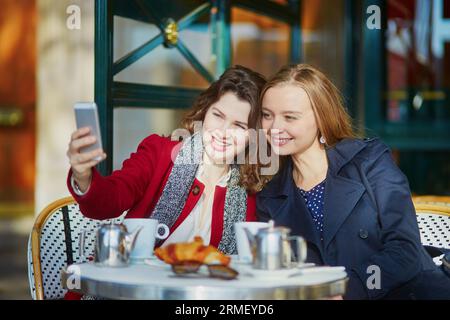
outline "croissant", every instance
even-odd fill
[[[154,253],[159,259],[169,264],[175,264],[186,261],[197,262],[203,264],[218,264],[228,266],[230,262],[231,258],[227,256],[211,245],[205,246],[201,237],[195,237],[193,242],[174,243],[162,248],[155,249]]]

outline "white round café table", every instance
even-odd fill
[[[68,289],[67,283],[71,283],[70,287],[73,292],[110,299],[174,300],[299,300],[322,299],[345,294],[348,279],[346,272],[341,268],[314,268],[300,269],[289,277],[270,277],[248,274],[249,266],[231,262],[231,266],[240,272],[236,280],[223,280],[205,277],[179,277],[172,272],[171,267],[155,259],[147,260],[150,265],[142,263],[138,264],[132,264],[123,268],[115,268],[99,266],[93,263],[76,264],[62,270],[62,285]],[[78,277],[79,289],[73,289],[74,277]]]

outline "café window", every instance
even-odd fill
[[[450,156],[449,134],[450,130],[450,63],[450,0],[388,0],[386,4],[385,55],[385,71],[386,91],[383,113],[383,138],[393,147],[395,156],[401,168],[408,177],[413,192],[417,193],[446,194],[450,193],[450,165],[448,160]]]

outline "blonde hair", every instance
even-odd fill
[[[307,93],[317,120],[317,124],[321,135],[325,138],[327,146],[331,147],[346,138],[355,138],[356,135],[353,129],[351,119],[344,105],[342,95],[335,85],[319,70],[307,64],[298,64],[296,65],[288,65],[283,67],[273,76],[268,81],[261,92],[261,103],[266,91],[273,87],[285,84],[291,84],[300,87]]]

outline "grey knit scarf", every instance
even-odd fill
[[[151,218],[158,219],[160,223],[164,223],[170,228],[172,227],[180,215],[188,198],[189,192],[194,181],[198,168],[203,156],[203,149],[202,136],[201,132],[198,132],[191,137],[185,140],[177,156],[167,182],[159,199],[151,215]],[[226,254],[235,254],[237,251],[234,230],[234,223],[238,222],[245,221],[246,217],[247,201],[247,194],[246,190],[238,185],[240,175],[238,165],[231,165],[231,176],[228,182],[225,201],[223,227],[222,238],[217,248]]]

